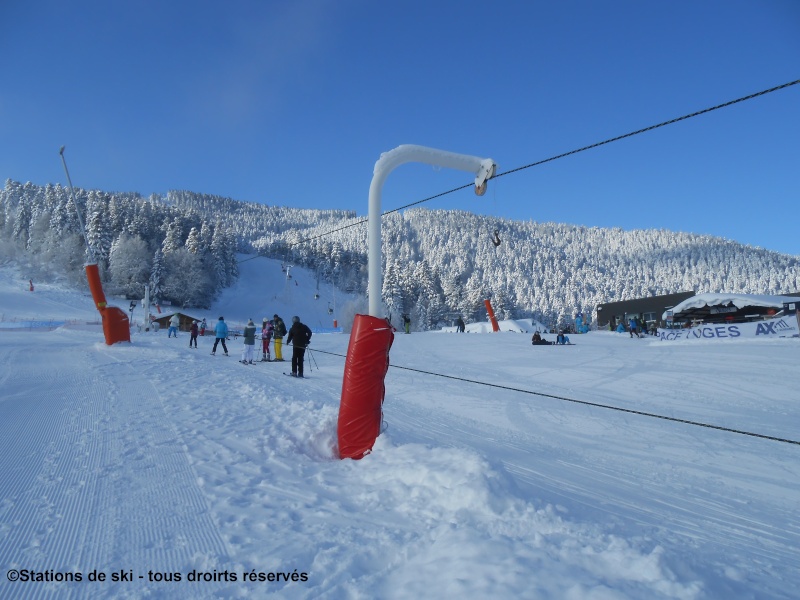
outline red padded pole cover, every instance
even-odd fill
[[[497,332],[500,331],[499,325],[495,317],[493,309],[489,300],[488,299],[484,301],[492,326],[493,332]]]
[[[385,319],[364,315],[356,315],[352,330],[345,365],[337,431],[340,458],[360,459],[370,453],[380,430],[385,389],[384,381],[389,365],[389,353],[394,337],[393,328]]]

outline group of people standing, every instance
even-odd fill
[[[263,318],[260,332],[262,355],[261,362],[273,362],[270,350],[270,342],[274,339],[275,357],[274,362],[280,362],[284,360],[282,356],[282,344],[283,338],[286,334],[286,327],[282,318],[275,314],[272,319]],[[243,330],[243,348],[241,362],[245,364],[254,364],[256,338],[260,333],[251,317]],[[217,340],[221,340],[221,336],[217,334]],[[219,321],[223,321],[222,316]],[[225,333],[227,337],[227,327]],[[223,344],[224,348],[224,339],[222,339]]]
[[[293,316],[291,328],[287,331],[286,324],[278,314],[274,314],[272,319],[263,318],[260,332],[262,355],[261,362],[283,362],[283,339],[293,347],[291,376],[302,377],[304,372],[303,366],[305,351],[309,344],[312,334],[310,328],[301,322],[298,316]],[[258,330],[251,317],[244,328],[243,333],[244,346],[242,352],[241,362],[245,364],[254,364],[255,346]],[[215,339],[211,353],[215,356],[218,345],[221,344],[225,356],[229,356],[226,343],[229,333],[228,325],[221,315],[214,328]],[[197,348],[197,337],[200,332],[205,333],[206,322],[204,318],[200,324],[196,319],[191,322],[189,348]],[[180,319],[177,312],[170,320],[168,337],[176,336],[180,323]],[[275,359],[271,357],[270,342],[274,343]]]
[[[304,356],[312,335],[310,328],[301,322],[298,316],[293,316],[291,328],[287,331],[285,323],[279,315],[275,314],[272,319],[263,318],[260,334],[262,353],[261,362],[283,362],[283,339],[293,347],[291,376],[304,377]],[[244,328],[243,333],[243,339],[244,343],[241,360],[242,364],[254,364],[255,347],[258,330],[251,317]],[[220,317],[215,331],[216,338],[211,354],[214,355],[218,345],[221,341],[226,357],[228,354],[225,340],[228,334],[228,329],[223,317]],[[270,347],[271,340],[274,344],[275,358],[271,358]]]
[[[271,321],[265,317],[262,323],[261,333],[262,347],[262,362],[272,362],[269,344],[274,337],[275,355],[275,361],[283,361],[282,352],[282,340],[286,333],[286,328],[282,319],[276,313]],[[255,341],[258,331],[251,317],[244,328],[243,333],[244,345],[241,362],[249,364],[253,364]],[[225,356],[229,356],[226,341],[229,331],[223,316],[220,316],[214,329],[215,339],[211,354],[215,355],[217,347],[221,343]],[[196,336],[193,330],[192,335]]]
[[[286,334],[286,327],[282,318],[275,314],[272,319],[263,318],[260,332],[262,348],[262,362],[273,362],[270,351],[270,341],[274,339],[275,358],[274,361],[281,362],[284,360],[282,354],[282,346],[283,338]],[[254,346],[255,342],[255,331],[249,343]],[[252,318],[248,325],[255,328]],[[248,344],[248,336],[245,334],[245,344]]]

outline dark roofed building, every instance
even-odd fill
[[[163,314],[157,318],[153,319],[154,322],[158,322],[160,328],[169,328],[169,321],[173,314],[178,314],[180,320],[179,327],[179,331],[189,331],[193,320],[197,320],[199,324],[202,319],[200,318],[191,316],[184,313],[176,312]]]
[[[626,323],[629,317],[635,316],[647,324],[655,323],[659,326],[663,326],[662,319],[663,313],[687,299],[696,295],[694,291],[687,291],[678,293],[600,304],[597,308],[597,323],[599,328],[607,328],[610,324],[613,329],[620,322]]]

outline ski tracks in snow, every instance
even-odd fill
[[[9,346],[0,351],[0,360],[12,366],[4,371],[11,374],[3,384],[8,393],[0,405],[0,466],[4,475],[0,482],[0,554],[4,568],[82,572],[84,581],[76,584],[16,584],[12,591],[15,598],[49,597],[57,589],[60,597],[127,597],[152,593],[169,584],[150,582],[148,572],[186,572],[192,569],[206,570],[227,559],[228,552],[213,520],[188,458],[185,445],[166,417],[157,388],[137,371],[130,347],[77,343],[69,361],[42,369],[41,358]],[[88,584],[86,578],[93,569],[107,573],[109,581]],[[112,572],[130,571],[133,582],[110,582]],[[63,389],[65,393],[52,396],[36,394],[37,381],[42,389]],[[205,584],[197,589],[198,598],[212,592],[215,587]],[[58,344],[70,343],[69,333],[57,332]],[[0,597],[10,597],[3,590],[6,581],[0,582]]]

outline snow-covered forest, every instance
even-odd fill
[[[654,229],[625,230],[494,219],[461,211],[416,208],[383,216],[384,274],[383,297],[389,316],[410,313],[418,329],[430,329],[461,315],[468,321],[484,319],[483,299],[490,298],[500,319],[534,318],[554,326],[568,322],[577,311],[593,314],[598,303],[683,291],[781,294],[800,290],[800,257],[781,254],[716,237]],[[147,283],[154,297],[177,305],[207,308],[219,292],[238,278],[236,252],[256,253],[312,269],[342,290],[367,294],[366,220],[349,211],[324,211],[263,205],[185,191],[173,191],[164,196],[76,189],[76,197],[85,220],[87,237],[109,293],[140,299]],[[83,264],[89,259],[75,209],[66,188],[58,184],[42,186],[8,180],[0,194],[0,256],[14,256],[36,276],[83,282]],[[495,229],[503,242],[496,248],[492,242]]]

